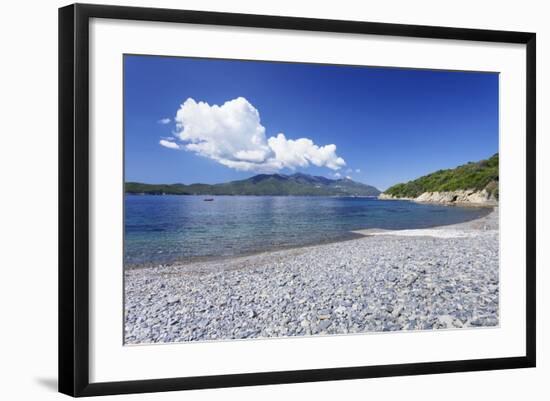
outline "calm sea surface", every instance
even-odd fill
[[[405,201],[390,201],[361,198],[240,196],[216,196],[213,201],[204,201],[205,196],[150,196],[125,195],[125,265],[159,264],[190,260],[196,258],[241,255],[260,251],[334,241],[355,237],[349,231],[370,228],[399,229],[431,227],[468,221],[485,215],[490,211],[486,208],[466,208],[421,204]]]

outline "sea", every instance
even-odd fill
[[[217,196],[210,198],[203,196],[157,195],[125,195],[125,218],[124,263],[126,267],[144,266],[246,255],[259,252],[346,240],[358,237],[351,231],[371,228],[388,229],[407,229],[426,228],[463,222],[487,215],[491,209],[480,207],[465,207],[425,204],[406,201],[353,197],[261,196]]]

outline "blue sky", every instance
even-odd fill
[[[294,173],[301,172],[334,178],[348,176],[357,181],[373,185],[383,190],[396,183],[410,180],[434,171],[489,157],[498,151],[498,73],[461,72],[264,62],[238,61],[127,55],[124,60],[125,180],[152,183],[216,183],[245,178],[260,172]]]

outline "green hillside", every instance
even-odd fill
[[[350,179],[340,179],[334,180],[323,177],[298,173],[293,175],[273,174],[261,174],[242,180],[212,185],[206,184],[193,184],[189,185],[181,184],[146,184],[134,182],[125,183],[125,192],[131,194],[149,194],[154,195],[163,194],[186,195],[264,195],[283,196],[287,195],[298,196],[376,196],[380,194],[379,190],[372,186],[356,182]]]
[[[471,162],[452,169],[440,170],[414,180],[404,183],[397,184],[387,189],[384,193],[392,196],[399,197],[415,198],[425,192],[440,192],[471,189],[476,190],[486,189],[491,194],[498,199],[499,163],[499,155],[497,153],[488,159],[475,162]]]

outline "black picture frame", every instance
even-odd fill
[[[536,74],[536,33],[439,27],[257,15],[98,5],[74,4],[59,9],[59,343],[59,391],[72,396],[88,396],[258,385],[412,375],[534,367],[536,363],[536,270],[535,238],[536,234],[535,174]],[[88,68],[89,54],[89,22],[91,18],[150,21],[228,26],[395,36],[526,44],[526,150],[527,154],[526,229],[526,334],[525,355],[518,357],[445,361],[374,366],[359,366],[340,368],[187,377],[114,382],[89,383],[89,220],[89,130],[89,90]]]

